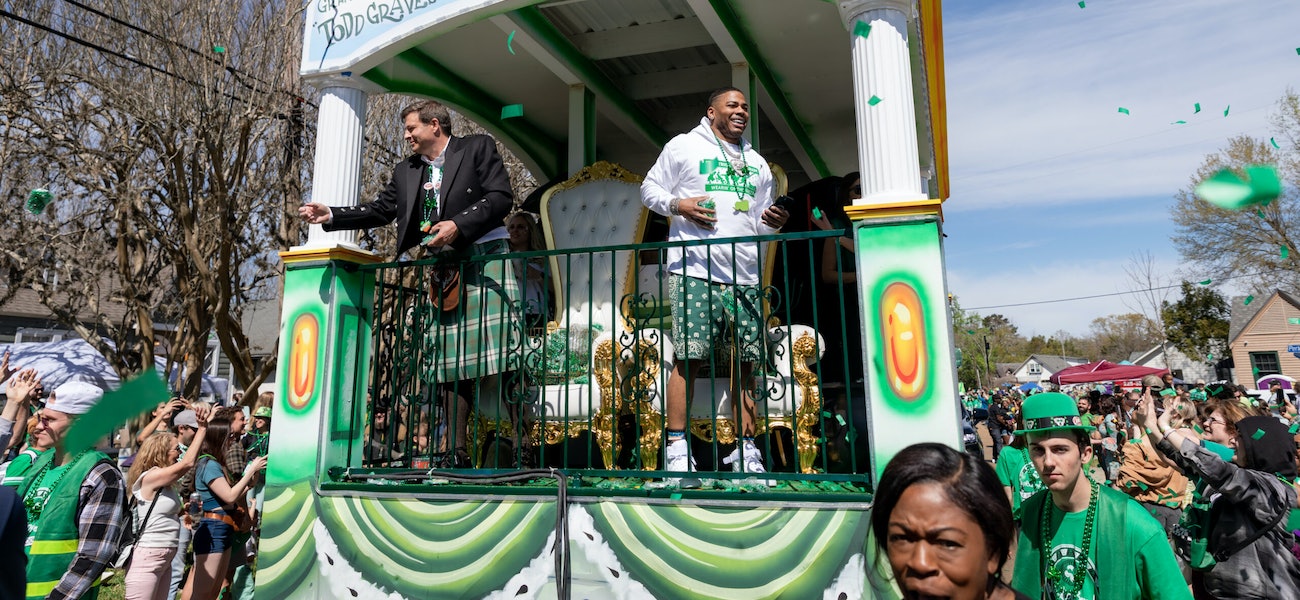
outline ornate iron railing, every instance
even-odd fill
[[[841,250],[841,230],[714,241],[674,242],[501,254],[439,255],[417,261],[363,266],[375,271],[367,407],[345,467],[372,469],[515,469],[545,466],[609,478],[654,482],[675,475],[663,471],[667,402],[676,352],[696,345],[673,310],[674,299],[732,324],[712,351],[685,363],[695,375],[688,426],[691,454],[703,476],[715,481],[752,482],[754,473],[734,473],[723,460],[736,448],[739,429],[730,407],[732,373],[752,371],[744,390],[754,401],[754,433],[770,483],[798,488],[816,481],[865,482],[868,470],[859,310],[851,251]],[[756,255],[758,284],[751,287],[702,286],[716,291],[688,299],[688,284],[666,274],[670,254],[702,257],[693,264],[725,279],[744,278],[736,260]],[[454,309],[439,303],[449,281],[459,281],[459,301]],[[744,335],[753,317],[761,335]]]

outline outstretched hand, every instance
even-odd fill
[[[1,360],[0,358],[0,384],[7,380],[13,375],[15,371],[11,366],[11,351],[6,350]]]
[[[18,372],[8,384],[6,392],[9,401],[14,402],[26,402],[31,400],[33,395],[34,390],[41,386],[40,378],[36,370],[29,368]]]
[[[298,214],[300,218],[309,223],[316,225],[323,224],[329,221],[332,213],[329,207],[323,204],[315,202],[311,202],[303,205],[298,208]]]

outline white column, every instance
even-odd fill
[[[914,7],[911,0],[840,0],[839,8],[852,39],[852,60],[859,158],[863,195],[856,205],[866,205],[919,200],[928,198],[921,186],[907,23]],[[871,25],[867,37],[854,34],[858,21]],[[872,97],[879,98],[878,104],[871,105]]]
[[[367,93],[359,88],[336,85],[332,85],[322,90],[318,116],[318,126],[311,197],[313,201],[332,206],[356,206],[359,202],[360,178],[363,151]],[[340,245],[356,248],[356,232],[351,230],[327,232],[318,225],[311,225],[309,229],[308,239],[305,247],[328,247]]]
[[[595,122],[594,95],[583,83],[569,86],[569,103],[568,126],[569,130],[568,151],[568,175],[572,177],[595,160]]]
[[[753,74],[747,63],[732,63],[732,86],[741,90],[750,106],[750,116],[748,130],[748,137],[755,151],[761,151],[758,127],[758,99],[756,93],[756,88]]]

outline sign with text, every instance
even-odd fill
[[[534,3],[526,0],[312,0],[307,7],[301,71],[303,75],[348,70],[365,58],[393,45],[405,37],[424,32],[442,23],[469,17],[474,13],[490,8],[483,18]],[[407,49],[399,44],[393,53]]]

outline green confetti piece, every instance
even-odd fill
[[[41,188],[31,190],[26,201],[26,208],[32,215],[37,215],[43,212],[53,198],[52,194],[48,190]]]
[[[1078,5],[1080,9],[1084,9],[1086,7],[1086,3],[1085,0],[1079,0]]]
[[[1216,386],[1215,388],[1211,388],[1209,391],[1210,394],[1216,396],[1223,390],[1223,386]]]
[[[1280,258],[1284,260],[1288,258],[1289,254],[1289,248],[1286,246],[1280,246]]]
[[[1137,486],[1144,491],[1149,489],[1149,486],[1142,482],[1137,482]]]
[[[718,159],[705,159],[700,161],[700,174],[709,174],[721,167],[726,166],[724,162]]]
[[[1224,111],[1224,117],[1225,117],[1229,116],[1230,108],[1230,104]]]
[[[1280,145],[1275,141],[1275,138],[1271,137],[1270,138],[1270,142],[1272,146],[1276,149],[1280,149]]]
[[[224,46],[215,45],[211,47],[213,51],[215,53],[221,54],[226,52],[224,51],[226,50]]]
[[[1254,298],[1254,296],[1253,295],[1249,295],[1244,299],[1243,306],[1248,305],[1253,302]]]
[[[501,118],[502,120],[510,118],[522,117],[524,113],[524,109],[522,104],[512,104],[501,107]]]
[[[516,30],[512,30],[509,34],[507,40],[507,49],[512,55],[516,54],[512,47],[512,43],[514,38],[516,34]]]
[[[843,416],[837,413],[835,415],[836,420],[839,424],[841,426],[845,426],[846,422]]]
[[[1258,440],[1266,435],[1265,431],[1261,429],[1257,429],[1250,437],[1254,440]]]
[[[856,439],[857,433],[855,429],[850,429],[846,434],[846,441],[851,443]]]
[[[1295,434],[1300,433],[1300,423],[1292,424],[1288,430],[1288,433]]]
[[[1212,279],[1207,279],[1199,282],[1198,281],[1199,285],[1209,285],[1212,283]]]
[[[1171,123],[1172,124],[1184,124],[1188,123],[1184,120],[1180,120],[1176,121]]]
[[[1268,165],[1251,165],[1244,168],[1248,180],[1244,180],[1230,169],[1223,169],[1200,183],[1195,190],[1197,197],[1224,210],[1240,210],[1253,205],[1265,205],[1278,197],[1281,191],[1281,182],[1276,168]]]
[[[1288,324],[1295,325],[1300,325],[1300,317],[1291,317],[1293,318],[1288,318]]]
[[[973,335],[976,332],[973,330],[966,330],[966,333],[969,334]]]
[[[1118,107],[1118,112],[1127,115],[1131,115],[1130,110],[1124,107]]]
[[[1194,114],[1201,112],[1201,107],[1200,103],[1195,103],[1194,106]]]
[[[1213,354],[1207,354],[1207,360],[1213,360]]]
[[[856,37],[866,38],[870,35],[871,28],[870,24],[864,21],[855,21],[853,33]]]
[[[1265,219],[1266,217],[1262,210],[1257,208],[1256,213],[1257,217],[1261,219]]]
[[[821,413],[823,417],[828,419],[832,417],[832,413],[829,411],[822,411],[822,413]]]
[[[680,493],[673,493],[669,496],[671,500],[681,500],[682,498],[682,494]]]
[[[883,100],[874,94],[868,101],[869,106],[874,106],[880,103]]]
[[[819,207],[813,207],[812,211],[812,215],[814,219],[823,219],[823,214]]]
[[[1192,428],[1194,432],[1198,434],[1202,434],[1204,430],[1198,425],[1193,425]]]
[[[733,205],[735,210],[739,212],[745,212],[749,210],[750,204],[748,200],[741,200],[743,201],[738,201]]]
[[[1296,50],[1297,55],[1300,55],[1300,47],[1297,47]]]
[[[64,436],[64,451],[74,453],[89,448],[124,422],[139,415],[168,400],[170,396],[166,383],[152,368],[121,384],[118,389],[109,391],[85,414],[74,420]]]

